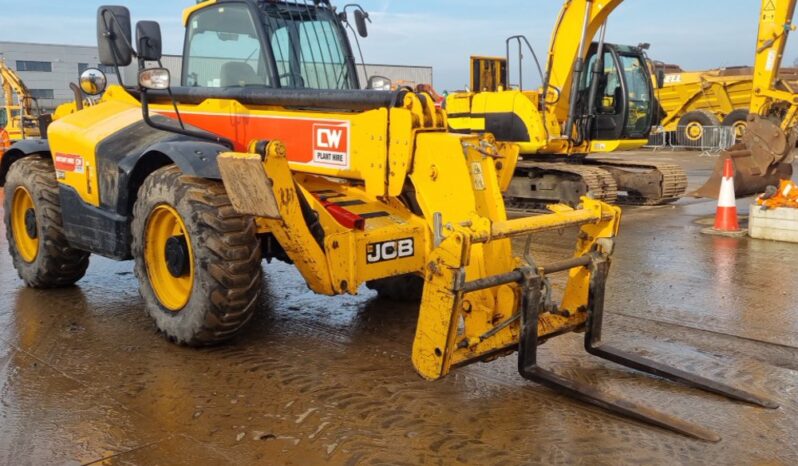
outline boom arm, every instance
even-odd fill
[[[554,109],[560,121],[564,121],[568,116],[573,79],[583,66],[583,61],[587,53],[587,47],[596,35],[609,16],[625,0],[567,0],[562,8],[552,35],[547,64],[547,80],[549,101],[557,100]],[[794,29],[792,22],[797,0],[762,0],[754,71],[754,93],[750,107],[750,113],[765,116],[768,112],[772,103],[780,101],[793,102],[795,96],[788,92],[777,90],[775,85],[778,77],[789,32]],[[786,129],[792,125],[792,121],[785,120],[781,128]]]
[[[609,16],[624,0],[567,0],[563,6],[552,34],[547,63],[547,80],[548,90],[552,90],[555,96],[547,98],[549,101],[558,100],[553,107],[558,117],[561,122],[568,116],[572,83],[577,64],[582,68],[584,59],[587,54],[589,45]]]
[[[793,104],[795,97],[792,93],[776,89],[776,82],[778,78],[785,48],[790,30],[795,30],[792,21],[796,5],[796,0],[762,0],[760,15],[755,60],[753,86],[754,90],[750,105],[750,113],[762,116],[767,116],[771,106],[774,102],[783,101]],[[785,118],[781,128],[786,129],[792,126],[792,118]],[[790,115],[794,115],[795,111],[791,110]]]

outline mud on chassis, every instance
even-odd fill
[[[235,334],[249,319],[261,280],[261,253],[271,245],[279,257],[293,262],[312,290],[325,295],[356,293],[361,283],[411,274],[422,277],[424,285],[411,361],[425,379],[436,380],[459,366],[519,350],[519,372],[526,378],[622,414],[704,440],[719,439],[706,429],[564,379],[537,366],[537,346],[547,338],[586,329],[586,349],[599,357],[766,407],[776,407],[771,401],[600,344],[605,280],[621,210],[586,197],[577,208],[554,204],[547,215],[507,220],[501,193],[514,169],[518,149],[489,137],[449,134],[445,116],[424,93],[345,90],[330,92],[270,88],[211,90],[174,88],[169,96],[152,91],[154,70],[142,70],[138,88],[110,87],[98,104],[71,114],[51,124],[49,143],[13,147],[0,161],[6,193],[5,216],[11,255],[20,274],[29,286],[49,287],[73,284],[84,275],[89,252],[125,260],[126,256],[86,241],[87,236],[114,237],[109,227],[130,228],[137,275],[148,311],[164,334],[178,342],[201,345],[219,342]],[[289,148],[290,137],[308,130],[280,131],[275,121],[316,121],[351,131],[350,165],[334,169],[302,162]],[[511,238],[572,226],[580,228],[574,258],[538,267],[530,254],[513,256]],[[111,173],[138,173],[143,179],[137,191],[121,193],[123,183],[108,183],[92,168],[111,163]],[[134,198],[133,211],[121,219],[104,212],[98,192],[116,199]],[[570,275],[561,302],[556,306],[548,299],[546,276],[561,272]],[[185,138],[166,117],[177,106],[188,124],[205,130],[204,138]],[[267,123],[248,136],[241,115],[245,112]],[[51,159],[63,164],[64,154],[81,163],[81,171],[61,168],[57,177]],[[147,34],[161,34],[151,22],[138,28],[137,44],[152,43]],[[190,10],[186,17],[220,7],[208,1]],[[90,230],[76,212],[98,215]],[[241,126],[218,124],[202,128],[205,121],[239,121]],[[110,141],[129,152],[106,151]],[[230,142],[226,147],[207,142],[210,131],[212,140]],[[228,14],[235,3],[256,3],[224,1]],[[300,95],[302,106],[289,104]]]

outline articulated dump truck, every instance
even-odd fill
[[[49,140],[17,142],[0,160],[0,182],[5,188],[5,220],[13,263],[27,286],[42,288],[68,286],[83,278],[91,253],[119,260],[133,260],[143,304],[159,330],[176,343],[199,346],[219,343],[235,335],[257,310],[265,258],[293,263],[311,290],[322,295],[356,294],[365,283],[383,294],[422,285],[411,363],[422,378],[435,381],[461,366],[517,352],[520,375],[600,407],[697,438],[714,441],[720,438],[708,429],[564,378],[538,366],[537,347],[551,337],[584,330],[586,351],[601,358],[762,406],[775,407],[768,399],[601,344],[605,286],[621,214],[620,209],[585,196],[576,207],[554,204],[546,214],[507,220],[501,186],[510,182],[519,150],[512,144],[498,144],[490,134],[460,135],[447,130],[447,116],[425,92],[361,90],[345,27],[351,12],[360,35],[366,37],[366,14],[357,6],[339,12],[327,1],[212,0],[187,8],[183,18],[188,31],[180,85],[172,85],[168,70],[144,66],[161,58],[161,34],[157,22],[140,21],[132,38],[128,8],[107,5],[98,10],[100,63],[121,68],[137,58],[141,67],[136,85],[110,85],[98,103],[59,118],[49,126]],[[537,263],[532,254],[514,254],[511,239],[559,229],[577,230],[573,255],[551,263]],[[80,87],[89,94],[102,92],[106,81],[96,69],[83,75]],[[566,273],[567,283],[559,301],[551,297],[550,276]]]
[[[679,141],[688,143],[702,140],[708,128],[719,127],[729,127],[733,129],[735,139],[741,140],[748,123],[749,109],[754,90],[752,67],[730,67],[721,69],[693,72],[685,71],[666,73],[662,82],[658,84],[655,94],[662,111],[660,124],[665,131],[678,132]],[[798,68],[785,68],[780,71],[776,87],[793,94],[798,88]]]

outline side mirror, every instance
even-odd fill
[[[357,8],[354,13],[356,27],[359,35],[364,38],[368,37],[368,30],[366,21],[368,18],[368,14],[363,11],[364,10]]]
[[[97,22],[97,32],[99,59],[101,64],[109,66],[117,65],[121,67],[129,65],[132,60],[131,22],[129,9],[122,6],[102,6],[98,9]]]
[[[80,88],[83,93],[89,96],[94,96],[102,94],[106,90],[107,84],[107,77],[103,72],[95,68],[89,68],[82,73],[79,79]]]
[[[389,78],[381,76],[371,76],[368,80],[367,89],[372,90],[382,90],[387,91],[391,90],[392,82]]]
[[[665,79],[665,71],[661,68],[656,71],[656,74],[657,88],[661,88],[664,87]]]
[[[162,57],[162,44],[161,29],[159,23],[154,21],[139,21],[136,25],[136,44],[139,58],[144,60],[153,61],[159,61]]]
[[[138,77],[140,87],[149,90],[167,90],[170,86],[170,74],[168,69],[164,68],[152,68],[148,69],[140,70]]]

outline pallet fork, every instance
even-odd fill
[[[527,269],[514,278],[522,279],[525,292],[521,313],[522,331],[519,344],[518,367],[519,373],[525,378],[577,399],[634,419],[701,440],[716,442],[722,439],[717,434],[699,425],[601,391],[582,383],[566,379],[538,365],[537,350],[540,343],[537,324],[540,311],[544,306],[542,298],[543,278],[533,269]],[[609,258],[601,254],[593,254],[584,258],[578,266],[590,268],[591,275],[587,321],[585,327],[584,348],[590,354],[647,373],[679,382],[733,399],[772,409],[779,408],[778,404],[759,395],[627,352],[602,342],[601,335],[603,322],[605,282],[609,268]],[[553,268],[542,268],[544,273],[556,272]]]

